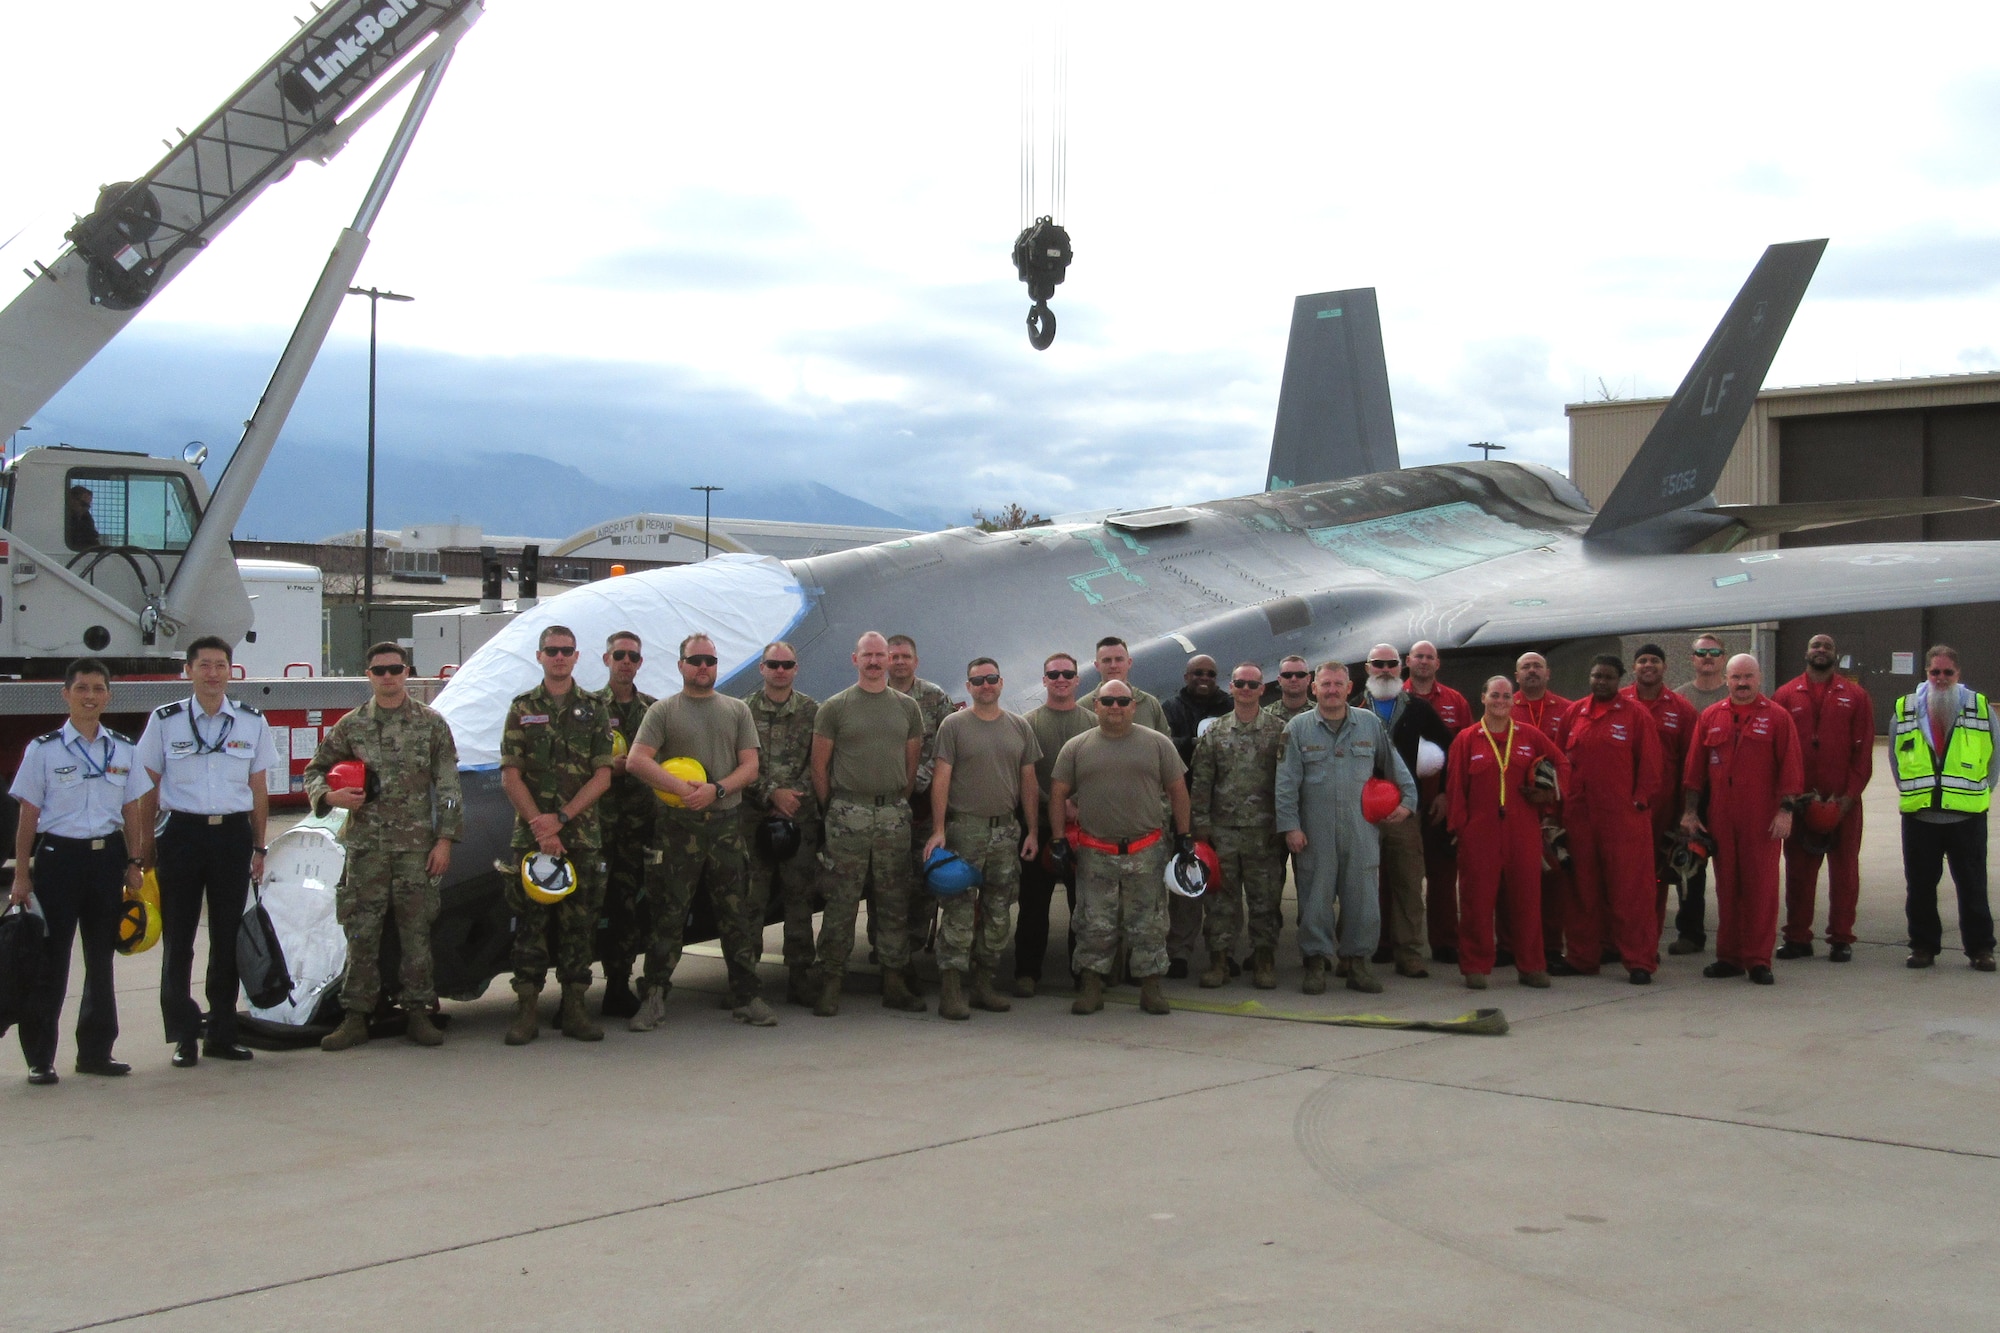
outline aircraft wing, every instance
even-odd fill
[[[1910,542],[1815,546],[1774,551],[1654,556],[1587,555],[1579,565],[1560,567],[1553,552],[1549,569],[1505,581],[1498,589],[1456,606],[1434,606],[1429,613],[1439,643],[1461,646],[1534,642],[1660,627],[1734,624],[1822,615],[2000,600],[2000,542]]]

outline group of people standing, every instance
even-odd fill
[[[1180,691],[1164,701],[1131,684],[1128,645],[1112,636],[1094,646],[1098,688],[1078,698],[1079,658],[1057,651],[1042,662],[1043,703],[1023,716],[1003,710],[1001,667],[987,656],[967,664],[967,707],[921,677],[912,639],[869,632],[854,645],[855,684],[821,703],[796,690],[797,654],[783,641],[766,645],[747,701],[716,692],[717,645],[698,632],[677,645],[680,692],[658,700],[636,689],[645,647],[632,631],[609,636],[604,690],[576,685],[577,637],[550,625],[536,644],[543,681],[510,704],[501,745],[502,787],[514,809],[513,854],[567,861],[574,885],[551,903],[509,880],[516,1007],[505,1042],[534,1041],[550,966],[563,990],[557,1026],[579,1041],[604,1037],[585,1000],[599,958],[607,981],[599,1012],[647,1032],[662,1022],[695,891],[707,887],[738,1020],[775,1025],[756,973],[768,905],[781,904],[788,1001],[836,1016],[863,900],[887,1008],[928,1009],[912,956],[935,941],[941,1017],[1005,1011],[1040,987],[1056,885],[1069,893],[1074,1013],[1098,1012],[1106,986],[1129,976],[1145,1013],[1169,1013],[1163,980],[1185,976],[1205,943],[1200,985],[1274,987],[1287,861],[1296,883],[1303,992],[1383,990],[1376,965],[1412,979],[1451,963],[1474,990],[1507,965],[1531,988],[1616,965],[1640,985],[1657,970],[1670,887],[1681,893],[1671,954],[1706,949],[1706,873],[1715,875],[1716,956],[1703,975],[1772,984],[1772,959],[1811,956],[1821,864],[1829,868],[1829,958],[1852,958],[1862,817],[1875,737],[1870,696],[1838,670],[1831,636],[1810,640],[1803,674],[1766,696],[1757,660],[1706,634],[1693,643],[1694,679],[1668,689],[1664,649],[1642,645],[1629,684],[1616,656],[1593,661],[1588,696],[1572,701],[1550,692],[1547,660],[1531,651],[1471,700],[1442,682],[1434,645],[1371,648],[1358,689],[1346,663],[1283,659],[1270,703],[1261,666],[1192,656]],[[205,1016],[190,996],[194,935],[205,903],[211,921],[235,922],[261,869],[273,744],[260,713],[227,697],[229,645],[209,638],[186,652],[192,697],[156,710],[136,744],[101,725],[111,674],[100,661],[72,663],[62,692],[71,720],[30,745],[12,789],[21,809],[11,905],[37,900],[48,926],[43,1012],[20,1028],[32,1084],[54,1083],[57,1024],[74,938],[82,934],[86,979],[77,1032],[79,1073],[121,1075],[110,967],[121,895],[156,868],[163,928],[161,1008],[176,1067],[253,1057],[236,1039],[234,932],[211,930]],[[350,944],[341,1025],[321,1042],[331,1051],[362,1044],[385,993],[378,958],[390,919],[401,940],[400,998],[413,1042],[439,1045],[429,932],[462,819],[455,747],[443,718],[407,693],[408,652],[385,642],[368,650],[371,699],[328,729],[304,781],[315,810],[347,809],[338,914]],[[1942,644],[1925,653],[1925,681],[1897,703],[1890,737],[1902,824],[1911,968],[1931,967],[1943,947],[1936,888],[1950,865],[1969,965],[1993,972],[1995,939],[1985,886],[1986,813],[1995,779],[1989,701],[1958,680],[1958,654]],[[919,866],[946,850],[976,871],[971,890],[934,897]],[[1171,866],[1199,858],[1215,868],[1206,892],[1170,893]],[[365,786],[331,780],[346,761],[366,766]],[[1365,811],[1371,782],[1395,798]]]

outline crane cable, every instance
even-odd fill
[[[1064,277],[1074,254],[1066,231],[1056,220],[1066,210],[1067,118],[1068,69],[1066,40],[1059,17],[1053,35],[1049,68],[1048,157],[1045,168],[1036,160],[1040,137],[1037,62],[1032,40],[1024,60],[1021,79],[1020,226],[1013,255],[1019,279],[1027,284],[1033,304],[1027,318],[1030,344],[1041,351],[1053,343],[1057,322],[1047,303]],[[1043,175],[1046,179],[1048,213],[1037,215]]]

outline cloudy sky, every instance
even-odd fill
[[[492,2],[462,48],[380,224],[361,279],[419,297],[384,311],[382,449],[405,462],[538,453],[608,487],[817,481],[929,526],[1016,500],[1042,512],[1209,498],[1254,488],[1267,454],[1292,296],[1354,285],[1378,288],[1404,461],[1463,458],[1472,439],[1562,467],[1565,401],[1670,392],[1766,243],[1823,235],[1833,241],[1769,379],[1775,385],[2000,369],[1993,294],[2000,264],[2000,10],[1953,8],[1275,5],[1079,4],[1068,8],[1068,224],[1077,249],[1052,350],[1032,351],[1008,254],[1018,224],[1022,70],[1044,68],[1019,25],[1047,8]],[[97,0],[93,30],[143,35],[143,58],[108,62],[102,42],[65,40],[33,6],[0,5],[0,234],[7,273],[54,254],[60,230],[104,182],[141,172],[278,47],[299,4],[207,0],[163,24],[158,6]],[[197,436],[228,451],[338,229],[350,219],[394,118],[386,115],[328,168],[304,165],[248,213],[35,421],[31,440],[170,450]],[[352,302],[279,450],[338,464],[361,440],[366,306]],[[359,521],[305,496],[286,535],[311,536]]]

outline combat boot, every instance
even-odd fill
[[[789,969],[789,978],[786,1002],[804,1007],[812,1007],[816,1003],[817,995],[813,982],[813,970],[811,964],[792,964]]]
[[[604,1031],[588,1014],[586,1004],[587,985],[583,983],[564,983],[562,1003],[559,1018],[560,1030],[565,1037],[582,1041],[598,1041],[603,1039]]]
[[[421,1046],[430,1047],[442,1046],[444,1040],[444,1034],[434,1021],[428,1008],[409,1010],[406,1035],[410,1041]]]
[[[883,989],[882,1000],[883,1007],[909,1012],[927,1012],[926,1001],[911,992],[904,971],[885,969],[882,974]]]
[[[608,1018],[616,1017],[631,1018],[639,1012],[640,998],[633,992],[628,974],[621,971],[615,974],[607,973],[605,991],[600,1006],[600,1016]]]
[[[1373,975],[1370,966],[1370,959],[1364,956],[1353,958],[1346,982],[1347,989],[1368,994],[1377,994],[1383,992],[1383,983]]]
[[[988,967],[975,967],[971,974],[971,990],[970,999],[972,1006],[989,1012],[1009,1012],[1012,1004],[994,987],[992,970]]]
[[[962,972],[948,968],[942,970],[940,976],[940,989],[939,1016],[952,1020],[965,1020],[970,1018],[970,1010],[963,995]]]
[[[1276,988],[1275,975],[1274,950],[1267,948],[1256,948],[1253,953],[1252,970],[1252,983],[1255,988],[1268,990]]]
[[[1102,1009],[1104,980],[1102,974],[1087,970],[1081,973],[1077,993],[1072,1005],[1072,1014],[1087,1015],[1097,1013]]]
[[[505,1035],[505,1044],[513,1046],[525,1045],[537,1039],[539,1028],[537,1008],[541,985],[516,980],[514,987],[517,998],[517,1011]]]
[[[664,990],[659,986],[646,987],[637,1012],[628,1019],[628,1030],[634,1032],[651,1032],[665,1019]]]
[[[365,1043],[369,1040],[368,1015],[359,1011],[349,1010],[345,1015],[339,1027],[321,1039],[320,1047],[323,1051],[334,1052],[345,1050]]]
[[[1328,960],[1320,955],[1305,959],[1305,969],[1300,991],[1307,995],[1321,995],[1325,993],[1327,985]]]
[[[1140,1007],[1143,1012],[1156,1015],[1163,1015],[1170,1012],[1170,1005],[1163,991],[1162,978],[1157,975],[1140,978]]]
[[[830,972],[821,979],[816,1002],[813,1011],[816,1017],[833,1017],[839,1014],[843,977],[841,972]]]
[[[1209,967],[1198,977],[1198,985],[1202,988],[1219,988],[1227,984],[1230,975],[1227,951],[1211,950]]]

